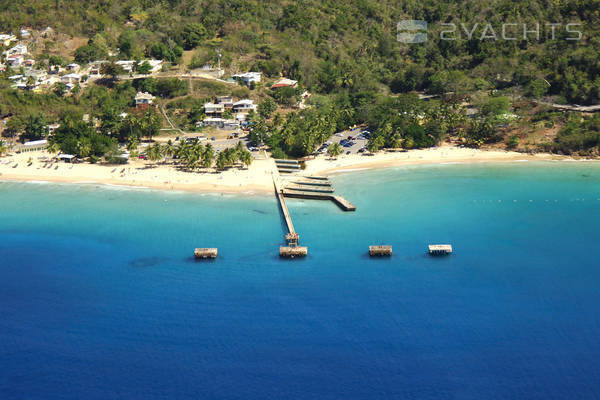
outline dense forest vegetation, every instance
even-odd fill
[[[283,75],[298,80],[301,86],[315,94],[310,102],[315,107],[291,113],[284,119],[268,110],[273,104],[263,104],[263,112],[253,116],[252,142],[269,144],[276,154],[302,156],[314,151],[331,133],[357,123],[365,123],[376,130],[369,147],[372,151],[382,147],[420,148],[435,145],[448,133],[459,135],[467,144],[476,146],[498,139],[498,127],[511,106],[506,97],[512,92],[531,98],[553,97],[553,101],[586,104],[600,103],[600,0],[563,1],[559,0],[484,0],[475,2],[363,0],[248,1],[238,0],[85,0],[79,2],[63,0],[0,0],[0,24],[6,31],[27,25],[39,29],[50,26],[60,32],[89,39],[73,53],[75,60],[83,63],[104,57],[118,49],[121,58],[141,59],[148,57],[163,59],[176,64],[183,63],[183,51],[194,51],[188,68],[215,62],[217,53],[221,53],[223,66],[230,71],[261,70],[267,79]],[[15,110],[21,104],[28,104],[26,120],[38,104],[51,104],[58,108],[88,103],[95,114],[106,115],[106,108],[123,108],[124,98],[130,99],[135,90],[148,91],[165,99],[185,95],[189,89],[184,81],[147,79],[111,87],[89,90],[76,101],[49,94],[34,99],[2,90],[3,106]],[[531,33],[527,40],[480,40],[485,24],[491,24],[499,34],[503,23],[515,23],[518,31],[524,23],[531,31],[537,22],[541,25],[540,38]],[[421,44],[404,44],[396,40],[396,22],[405,19],[421,19],[429,22],[428,42]],[[477,91],[493,93],[478,117],[470,121],[456,104],[467,95]],[[457,41],[440,40],[441,23],[462,23],[472,30],[472,38],[467,40],[459,25]],[[562,133],[552,151],[571,151],[566,138],[594,130],[590,126],[572,123],[570,133]],[[277,91],[269,95],[280,106],[293,106],[300,93]],[[185,98],[177,103],[188,108],[188,124],[197,123],[199,99]],[[424,102],[407,93],[416,91],[445,95],[445,101]],[[566,23],[580,23],[581,41],[566,40],[571,36],[565,29]],[[554,41],[549,36],[547,23],[562,24],[555,29]]]
[[[283,74],[302,81],[305,87],[324,93],[344,91],[375,90],[383,86],[394,92],[468,90],[475,87],[488,88],[522,85],[533,95],[553,94],[562,96],[566,101],[584,104],[596,103],[600,98],[600,0],[563,1],[559,0],[484,0],[475,2],[363,0],[306,0],[301,2],[224,0],[26,0],[22,1],[0,0],[0,25],[7,29],[23,26],[45,27],[52,26],[62,32],[91,38],[89,44],[76,54],[83,60],[97,58],[112,48],[118,47],[124,55],[140,58],[146,55],[177,62],[183,50],[196,49],[195,63],[214,62],[216,49],[223,53],[223,61],[227,67],[258,68],[268,76]],[[499,32],[503,23],[525,23],[531,30],[537,21],[542,27],[539,41],[530,33],[528,40],[478,40],[485,24],[490,23]],[[396,41],[396,22],[406,19],[423,19],[430,23],[429,41],[421,45],[407,45]],[[467,23],[469,31],[478,23],[471,40],[442,41],[439,35],[440,23]],[[581,41],[568,41],[564,23],[583,23]],[[550,39],[546,23],[562,23],[556,30],[556,41]],[[550,84],[541,86],[544,79]]]

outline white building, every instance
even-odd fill
[[[28,50],[26,45],[21,44],[17,44],[17,45],[11,48],[6,51],[7,56],[16,55],[24,55],[28,54]]]
[[[256,111],[257,107],[254,103],[253,100],[248,99],[244,99],[237,102],[233,103],[233,111],[236,113],[247,113],[251,111]]]
[[[135,62],[134,60],[118,60],[120,61],[116,61],[115,64],[120,66],[126,73],[128,73],[132,72]]]
[[[72,84],[79,83],[81,80],[81,75],[73,73],[72,74],[68,74],[61,77],[61,81],[66,84]]]
[[[15,35],[11,34],[0,34],[0,44],[2,44],[6,47],[10,46],[10,45],[13,41],[17,41],[17,39]]]
[[[23,64],[24,60],[24,59],[23,55],[18,55],[14,54],[16,55],[11,55],[7,57],[6,62],[10,67],[19,67]]]
[[[225,110],[225,108],[223,104],[206,103],[204,105],[204,110],[206,115],[217,116],[219,116],[223,114]]]
[[[100,71],[103,64],[108,63],[108,61],[95,61],[91,63],[89,69],[89,75],[97,75],[95,76],[101,75]]]
[[[232,108],[233,106],[233,97],[231,96],[217,96],[217,104],[221,104],[222,105],[226,108]]]
[[[156,97],[147,92],[138,92],[135,97],[135,101],[136,107],[140,108],[143,107],[147,107],[153,104],[153,101]]]
[[[256,83],[261,81],[262,72],[246,72],[246,73],[238,74],[233,75],[233,78],[240,80],[246,85],[248,86],[252,83]]]
[[[288,87],[297,88],[298,84],[298,81],[286,78],[281,78],[271,86],[271,89],[275,89],[279,88]]]
[[[216,118],[210,117],[212,118],[205,118],[202,122],[202,126],[209,126],[217,128],[217,129],[232,130],[238,129],[240,125],[238,121],[230,119]]]

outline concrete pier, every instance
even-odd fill
[[[275,179],[273,181],[276,194],[287,228],[288,232],[285,236],[287,246],[280,246],[280,256],[292,258],[306,256],[308,253],[308,248],[305,246],[299,246],[299,235],[295,230],[292,219],[284,199],[283,190],[280,188]]]
[[[429,254],[432,255],[436,256],[443,255],[447,255],[452,254],[453,250],[451,245],[446,245],[440,244],[442,245],[429,245]]]
[[[194,252],[195,258],[198,259],[207,259],[209,258],[213,259],[217,257],[218,253],[218,249],[216,248],[196,248]]]
[[[356,211],[356,207],[342,196],[329,194],[325,193],[309,192],[304,191],[292,190],[285,189],[283,192],[283,196],[291,198],[307,199],[316,200],[328,200],[332,201],[339,207],[344,211]]]
[[[386,245],[371,245],[373,246],[369,246],[369,253],[371,257],[375,257],[390,256],[392,255],[392,246]]]

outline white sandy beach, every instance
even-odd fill
[[[82,163],[71,164],[63,162],[50,163],[39,158],[53,156],[45,152],[30,152],[0,158],[0,180],[33,181],[42,181],[66,183],[92,183],[138,187],[166,190],[174,190],[200,192],[221,192],[228,193],[273,191],[272,173],[274,164],[272,160],[255,160],[249,168],[236,168],[217,173],[212,170],[205,172],[187,172],[176,169],[172,164],[156,164],[139,160],[131,161],[125,165],[109,165]],[[32,158],[32,164],[28,166],[28,159]]]
[[[546,154],[538,154],[532,155],[515,152],[472,149],[446,145],[439,147],[417,150],[381,152],[374,155],[368,155],[356,154],[340,156],[335,161],[323,156],[308,162],[305,174],[330,174],[339,172],[410,165],[429,164],[463,163],[508,162],[522,160],[534,161],[555,160],[564,160],[568,157]]]
[[[166,190],[177,190],[198,192],[247,193],[269,193],[273,191],[272,175],[275,167],[272,159],[255,160],[248,169],[234,168],[220,173],[210,172],[188,172],[177,170],[174,166],[166,164],[155,165],[149,162],[136,160],[126,165],[115,166],[88,163],[72,164],[61,162],[50,163],[41,158],[51,159],[52,155],[45,152],[30,152],[0,158],[0,180],[35,181],[42,181],[66,183],[92,183],[138,187]],[[549,160],[566,158],[547,154],[529,155],[515,152],[497,151],[487,151],[449,146],[443,146],[436,148],[398,152],[381,152],[375,155],[344,155],[332,160],[325,156],[320,156],[307,162],[303,175],[323,175],[346,171],[423,164],[498,162],[525,160]],[[28,166],[30,157],[33,162]]]

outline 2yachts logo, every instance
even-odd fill
[[[506,23],[499,25],[494,25],[490,23],[481,23],[467,24],[462,23],[441,23],[439,31],[440,40],[448,41],[465,40],[513,41],[522,40],[557,40],[578,41],[583,38],[582,23],[569,23],[565,24],[559,23]],[[428,39],[428,22],[421,20],[404,20],[397,23],[397,41],[404,43],[425,43]]]

